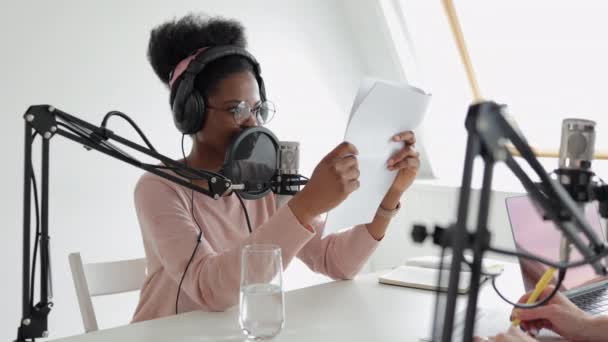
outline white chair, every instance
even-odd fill
[[[71,253],[68,257],[80,310],[84,327],[86,333],[98,330],[98,325],[92,302],[92,297],[97,296],[108,295],[140,290],[146,274],[146,262],[145,258],[111,262],[83,264],[80,253]]]

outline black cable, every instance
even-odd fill
[[[143,132],[133,120],[125,114],[121,112],[117,111],[109,111],[104,117],[102,121],[101,126],[103,129],[106,129],[107,122],[110,117],[114,116],[118,116],[122,118],[128,122],[137,132],[144,142],[152,151],[157,152],[157,151],[150,142],[147,138]]]
[[[96,145],[102,145],[106,150],[118,153],[136,163],[146,166],[158,169],[168,169],[173,171],[183,177],[192,180],[202,180],[206,179],[205,177],[211,177],[224,178],[224,176],[216,172],[205,170],[196,170],[200,173],[204,174],[206,176],[201,176],[185,171],[173,166],[159,165],[144,163],[109,144],[104,141],[98,141],[89,136],[96,133],[84,131],[85,129],[70,122],[69,125],[62,122],[56,124],[68,130],[72,133],[82,138],[87,140]],[[136,123],[125,114],[117,111],[112,111],[105,116],[102,122],[102,128],[104,128],[110,116],[118,116],[128,121],[138,132],[148,147],[155,152],[158,153],[156,150],[148,140],[143,132],[139,128]]]
[[[202,237],[202,230],[194,214],[193,203],[194,190],[192,188],[191,199],[191,214],[196,224],[199,229],[199,233],[197,239],[197,243],[183,273],[178,286],[178,290],[176,298],[176,307],[175,305],[176,315],[178,312],[178,306],[181,287],[187,271],[193,259]],[[111,112],[106,115],[102,123],[102,127],[105,128],[108,118],[114,115],[119,116],[127,120],[138,132],[150,149],[156,151],[136,124],[127,116],[119,112]],[[91,137],[71,126],[58,121],[57,125],[62,127],[68,130],[72,133],[80,137],[88,140],[95,144],[96,143]],[[184,149],[184,134],[182,137],[182,152],[184,156],[184,161],[187,168],[188,167]],[[147,164],[146,165],[156,168],[163,169],[172,169],[172,167]],[[122,152],[110,147],[104,144],[104,148],[124,155]],[[133,158],[127,155],[128,158],[137,161]],[[184,177],[192,180],[192,176],[190,177]]]
[[[499,291],[496,285],[496,279],[499,274],[495,274],[487,273],[482,271],[481,274],[492,279],[491,280],[492,286],[499,297],[509,304],[517,308],[524,309],[533,309],[544,305],[552,299],[559,290],[565,277],[567,269],[595,262],[607,255],[608,255],[608,250],[604,250],[599,254],[589,258],[574,262],[566,263],[556,263],[530,253],[524,250],[524,252],[517,252],[491,247],[487,249],[489,251],[505,255],[514,256],[531,260],[538,262],[557,269],[558,271],[558,280],[554,289],[547,297],[540,301],[533,304],[522,304],[511,301]],[[464,258],[463,262],[472,270],[472,263]]]
[[[514,256],[531,260],[538,262],[557,269],[559,271],[557,284],[552,292],[542,300],[533,304],[522,304],[511,301],[504,296],[498,289],[495,282],[497,275],[495,274],[482,273],[491,278],[492,286],[501,299],[517,308],[526,309],[536,308],[544,305],[552,299],[559,290],[566,275],[567,269],[595,262],[607,255],[608,255],[608,250],[603,251],[597,255],[579,261],[567,263],[560,262],[556,263],[531,254],[527,252],[517,252],[505,250],[498,248],[493,248],[491,247],[487,250],[500,254]]]
[[[199,169],[197,170],[206,176],[200,176],[192,173],[188,171],[181,170],[180,168],[172,166],[141,163],[141,165],[146,166],[157,169],[164,169],[171,170],[181,176],[190,180],[207,180],[208,177],[224,178],[224,176],[218,173],[206,170]]]
[[[136,159],[130,156],[125,154],[121,151],[115,149],[110,145],[105,144],[101,142],[105,149],[118,153],[142,165],[158,169],[167,169],[171,170],[175,172],[179,175],[185,178],[192,180],[206,179],[205,177],[192,174],[187,174],[183,171],[176,167],[163,165],[158,165],[143,163],[140,162]],[[64,128],[68,130],[72,133],[82,138],[86,139],[90,141],[94,144],[99,144],[89,136],[73,127],[62,122],[58,122],[57,125]],[[204,170],[196,170],[204,174],[208,177],[215,177],[222,178],[223,176],[215,172]],[[150,145],[147,146],[152,149],[154,148]],[[182,147],[182,151],[184,154],[183,147]],[[186,161],[186,167],[188,166]],[[106,120],[104,119],[104,124]]]
[[[506,250],[499,248],[492,247],[488,248],[488,252],[489,251],[501,254],[506,255],[529,259],[557,269],[566,269],[580,266],[596,262],[604,257],[608,256],[608,248],[605,249],[597,255],[574,262],[565,263],[561,262],[555,262],[532,254],[520,248],[523,251],[512,251]]]
[[[177,167],[163,165],[159,165],[149,164],[144,163],[142,165],[150,167],[157,169],[166,170],[170,170],[181,176],[190,180],[201,180],[208,179],[205,177],[196,175],[184,172],[184,171]]]
[[[62,122],[57,122],[57,127],[62,127],[69,131],[71,133],[89,141],[93,144],[98,144],[98,142],[97,142],[84,132],[78,130],[70,125],[66,124]],[[106,147],[109,145],[103,144],[102,144],[105,149],[113,151],[122,154],[122,152]],[[84,147],[89,150],[90,150],[90,148],[86,146]],[[128,157],[132,159],[129,155]],[[81,129],[83,128],[77,127]]]
[[[252,232],[252,227],[250,221],[250,220],[247,209],[241,196],[238,192],[234,192],[240,202],[245,214],[246,220],[248,226],[248,230],[251,235]]]
[[[90,137],[94,132],[88,132],[83,128],[72,123],[69,125],[62,122],[57,122],[57,125],[66,129],[71,133],[79,137],[90,141],[92,145],[96,145],[100,148],[102,148],[108,151],[114,152],[119,154],[126,158],[127,158],[136,163],[140,163],[137,159],[116,148],[112,145],[108,143],[103,140],[96,140]],[[86,150],[90,150],[91,148],[85,145]]]
[[[194,214],[194,203],[193,199],[194,195],[194,191],[192,188],[191,197],[191,214],[193,219],[198,227],[199,231],[196,244],[189,260],[186,266],[179,283],[178,288],[176,299],[175,310],[176,314],[178,314],[178,306],[181,287],[187,271],[194,257],[202,239],[202,229],[196,218]],[[244,211],[248,227],[249,233],[252,233],[252,228],[250,220],[247,209],[245,205],[241,196],[236,192],[234,192],[239,200],[242,207]],[[185,134],[183,134],[181,141],[181,148],[185,166],[188,167],[187,159],[185,153],[184,146],[184,142]],[[176,168],[168,166],[153,166],[163,169],[170,169],[174,171],[179,174],[176,169]],[[203,179],[197,176],[193,177],[184,176],[192,182],[194,178],[195,179]]]
[[[62,122],[57,122],[57,125],[58,127],[62,127],[68,130],[72,133],[82,138],[84,138],[88,140],[93,141],[90,137],[82,132],[77,130],[73,127],[70,125],[66,124]]]
[[[84,129],[78,126],[75,127],[66,124],[62,122],[58,122],[57,125],[67,129],[72,133],[90,141],[94,144],[99,144],[103,145],[105,149],[118,153],[144,166],[152,167],[158,169],[168,169],[187,179],[193,180],[207,179],[203,176],[187,173],[177,167],[162,165],[156,165],[138,162],[138,160],[109,145],[103,141],[98,142],[91,138],[88,134],[94,134],[94,132],[89,133],[80,131],[77,129]],[[150,149],[157,153],[157,151],[149,141],[145,135],[133,120],[123,113],[118,111],[111,111],[105,115],[101,125],[102,129],[106,129],[108,119],[112,116],[118,116],[124,119],[131,124],[131,125],[138,133]],[[223,178],[223,175],[218,173],[206,170],[196,170],[208,177],[214,177]],[[185,159],[185,154],[183,150],[183,136],[182,138],[182,151]]]
[[[532,304],[526,304],[516,303],[511,301],[504,296],[498,289],[495,282],[497,275],[491,275],[491,279],[492,285],[495,291],[499,296],[503,300],[513,306],[517,308],[524,309],[530,309],[537,308],[546,304],[556,295],[560,288],[565,277],[567,269],[559,269],[558,280],[556,285],[551,293],[546,297],[540,301]]]
[[[162,169],[167,169],[171,170],[180,176],[181,176],[190,180],[205,180],[208,178],[207,177],[190,174],[187,173],[183,171],[176,167],[165,167]]]
[[[177,292],[175,309],[176,315],[179,313],[178,311],[179,295],[180,297],[181,287],[186,273],[195,255],[201,240],[201,235],[199,232],[199,237],[197,238],[197,242],[184,271],[181,278],[178,286],[178,290]]]
[[[523,309],[531,309],[539,307],[545,304],[553,298],[560,288],[565,277],[566,272],[567,268],[562,268],[564,269],[559,269],[558,277],[558,281],[553,291],[545,298],[539,302],[532,304],[524,304],[516,303],[511,301],[499,291],[496,285],[495,281],[499,274],[495,274],[483,272],[483,269],[481,272],[482,275],[491,279],[492,286],[495,291],[499,296],[502,299],[509,304],[515,307]],[[463,259],[465,264],[472,270],[472,263],[465,259]]]
[[[179,283],[178,288],[176,299],[175,310],[176,314],[178,314],[178,308],[179,298],[181,290],[181,287],[187,271],[194,257],[202,238],[202,229],[196,218],[194,214],[194,203],[193,199],[194,195],[194,191],[192,188],[191,193],[191,214],[193,219],[199,230],[197,241],[190,258],[186,266]],[[183,134],[181,141],[181,148],[184,159],[184,165],[188,166],[184,148],[184,142],[185,134]],[[193,179],[190,179],[191,184]]]
[[[31,179],[32,184],[34,193],[35,213],[36,221],[36,228],[35,241],[34,245],[33,254],[31,274],[30,297],[30,307],[33,307],[34,296],[35,276],[36,263],[38,247],[40,236],[40,222],[39,205],[37,185],[33,165],[34,164],[30,163]],[[32,145],[37,134],[35,133],[33,134]]]

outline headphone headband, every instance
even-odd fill
[[[169,88],[172,88],[175,81],[187,68],[192,60],[198,56],[199,54],[208,49],[208,47],[202,47],[191,54],[179,62],[174,69],[170,72],[169,77]]]
[[[177,65],[171,78],[170,85],[173,99],[172,106],[174,121],[178,130],[185,134],[193,134],[202,128],[205,117],[205,105],[203,97],[194,88],[194,82],[196,77],[209,63],[227,56],[241,56],[248,60],[253,67],[255,76],[259,86],[260,96],[264,102],[266,99],[265,89],[261,73],[261,68],[255,57],[246,50],[236,46],[226,45],[224,46],[206,47],[199,49],[194,53],[183,60]],[[176,81],[181,78],[176,87],[173,87]]]

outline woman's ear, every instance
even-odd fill
[[[204,132],[203,134],[204,128],[195,133],[196,134],[191,135],[193,143],[198,142],[202,142],[204,139]]]

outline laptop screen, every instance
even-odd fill
[[[538,255],[553,261],[559,261],[561,232],[551,220],[544,220],[532,201],[528,196],[518,196],[506,198],[506,205],[516,248],[525,250],[533,254]],[[562,291],[568,290],[597,281],[600,277],[595,272],[591,266],[587,265],[568,269],[561,288]],[[519,257],[526,292],[532,290],[547,268],[544,264]],[[586,218],[599,238],[605,240],[597,205],[593,203],[586,205]],[[570,261],[582,260],[582,256],[573,246],[570,255]],[[553,284],[557,282],[557,272]],[[587,241],[585,237],[581,235],[583,240]]]

